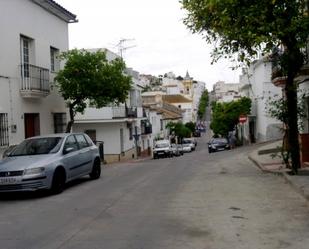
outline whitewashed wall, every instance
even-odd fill
[[[16,133],[9,132],[10,145],[21,142],[25,138],[23,114],[28,112],[40,114],[40,130],[41,134],[50,133],[54,133],[52,112],[66,112],[65,104],[62,98],[53,90],[48,97],[37,99],[23,99],[19,92],[21,83],[19,67],[21,62],[20,45],[20,34],[34,39],[34,56],[31,61],[34,65],[50,69],[50,46],[54,47],[62,51],[68,50],[68,27],[67,23],[59,19],[31,1],[27,0],[2,0],[0,3],[1,16],[0,14],[0,32],[1,36],[0,57],[0,75],[8,78],[0,77],[0,111],[9,114],[9,125],[17,125]]]
[[[282,123],[268,115],[266,108],[270,99],[278,98],[282,93],[282,89],[273,85],[271,81],[271,63],[261,60],[252,65],[250,73],[251,77],[249,78],[249,82],[252,87],[251,96],[252,100],[256,102],[256,135],[257,141],[266,141],[281,138],[282,134],[280,128],[282,128]]]

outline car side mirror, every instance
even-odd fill
[[[68,147],[64,149],[63,154],[67,154],[73,152],[74,150],[74,148],[72,147]]]

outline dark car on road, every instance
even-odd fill
[[[208,152],[210,153],[218,151],[226,150],[230,149],[229,143],[227,139],[225,138],[212,138],[208,143]]]

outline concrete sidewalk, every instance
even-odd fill
[[[300,169],[298,175],[291,175],[287,173],[291,170],[286,168],[280,156],[280,148],[282,144],[282,140],[276,141],[263,144],[255,150],[249,154],[248,158],[256,164],[263,172],[267,173],[271,173],[278,174],[283,177],[286,181],[288,183],[309,202],[309,167]]]

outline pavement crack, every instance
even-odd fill
[[[232,216],[232,218],[239,219],[247,219],[248,221],[248,218],[241,216]]]
[[[230,210],[237,211],[241,210],[241,208],[235,207],[234,208],[233,206],[229,208]]]

